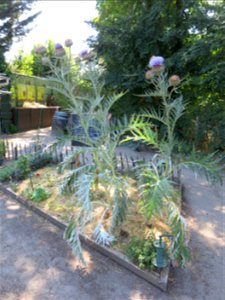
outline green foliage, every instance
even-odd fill
[[[194,139],[196,146],[206,151],[214,151],[218,150],[221,151],[225,151],[225,137],[224,133],[225,123],[225,111],[224,98],[220,98],[222,99],[211,103],[209,102],[205,105],[198,107],[195,112],[195,118],[196,122]]]
[[[52,162],[52,156],[49,154],[45,152],[46,153],[42,153],[40,150],[40,152],[36,152],[36,153],[28,157],[29,161],[29,165],[31,170],[34,171],[43,167],[44,167]]]
[[[12,134],[19,132],[18,131],[18,130],[17,126],[13,124],[9,124],[9,133]]]
[[[33,75],[32,65],[33,63],[33,56],[30,54],[25,54],[23,50],[19,50],[21,51],[18,51],[18,55],[12,62],[10,68],[12,72],[21,73],[19,74]]]
[[[145,108],[150,105],[158,109],[158,103],[154,97],[138,98],[134,94],[142,94],[147,87],[143,72],[151,56],[163,54],[167,59],[167,66],[172,73],[176,73],[187,80],[181,89],[188,104],[187,108],[188,118],[182,116],[179,121],[179,125],[176,129],[176,133],[182,136],[190,143],[195,143],[199,147],[206,144],[214,151],[224,147],[224,140],[223,127],[225,108],[223,83],[225,78],[223,37],[225,33],[224,21],[225,17],[225,7],[223,1],[214,1],[194,0],[184,1],[180,0],[174,1],[166,0],[120,1],[116,0],[106,1],[98,0],[99,17],[89,23],[97,30],[98,35],[90,40],[90,44],[95,50],[98,56],[103,60],[107,70],[106,79],[109,88],[125,89],[131,91],[121,100],[122,106],[114,105],[113,110],[114,114],[119,114],[127,112],[127,108],[132,109],[131,113],[138,112],[140,108]],[[216,103],[221,103],[219,110],[215,109]],[[196,129],[195,123],[199,117],[199,125]],[[217,130],[215,120],[221,125]],[[193,132],[197,132],[194,139]],[[210,134],[211,139],[207,139]]]
[[[41,187],[36,187],[36,188],[32,190],[33,189],[29,189],[25,191],[25,196],[30,200],[34,202],[40,202],[47,199],[50,195],[51,193],[45,189]]]
[[[2,182],[7,181],[13,179],[19,180],[23,179],[27,177],[29,172],[29,167],[28,158],[25,156],[21,156],[17,161],[13,161],[8,163],[0,169],[0,181]]]
[[[30,11],[35,0],[29,1],[21,1],[11,0],[9,1],[0,3],[0,18],[1,22],[0,31],[1,31],[0,40],[1,49],[4,52],[8,51],[13,41],[13,38],[17,38],[22,36],[26,34],[30,31],[27,27],[41,12],[31,15],[26,18],[21,20],[21,15],[25,13]]]
[[[0,169],[0,182],[3,182],[11,180],[11,179],[20,180],[27,178],[31,170],[35,171],[36,170],[47,165],[48,164],[52,162],[51,156],[49,154],[36,152],[34,155],[24,156],[22,156],[16,161],[9,162]]]
[[[0,167],[0,182],[2,182],[9,181],[12,177],[13,179],[13,176],[15,172],[16,166],[16,162],[14,161],[10,163],[9,162],[6,166],[5,164],[1,169]]]
[[[5,156],[5,146],[4,141],[0,139],[0,159],[4,158]]]
[[[5,72],[7,66],[4,57],[4,53],[8,51],[12,44],[14,39],[17,39],[27,34],[30,30],[28,26],[41,12],[21,18],[22,14],[29,12],[32,8],[33,3],[37,0],[25,0],[23,1],[11,0],[8,1],[1,1],[0,4],[0,72]]]
[[[0,73],[6,73],[7,68],[7,64],[5,60],[4,53],[3,54],[0,50]]]
[[[27,178],[28,175],[30,171],[29,162],[28,157],[26,156],[20,156],[18,160],[17,161],[15,171],[13,175],[18,180],[22,179]]]
[[[152,270],[154,266],[153,265],[153,260],[156,256],[156,249],[153,244],[154,240],[154,236],[150,235],[147,239],[142,239],[138,237],[133,237],[129,243],[124,247],[125,254],[137,265],[142,269]]]

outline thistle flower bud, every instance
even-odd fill
[[[70,39],[66,39],[64,44],[65,44],[66,47],[71,47],[73,45],[73,41]]]
[[[36,46],[35,52],[38,54],[44,54],[46,51],[46,47],[42,46],[38,46],[37,48]]]
[[[177,75],[173,75],[169,78],[169,82],[170,86],[174,86],[174,87],[180,84],[181,80],[179,76]]]
[[[165,66],[163,64],[161,65],[157,65],[152,67],[152,70],[154,74],[159,74],[165,70]]]
[[[154,76],[155,75],[153,71],[152,70],[148,70],[145,74],[145,78],[148,80],[151,80]]]
[[[50,61],[49,57],[42,57],[42,63],[43,65],[47,65]]]

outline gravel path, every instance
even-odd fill
[[[174,299],[180,299],[184,300],[188,299],[205,300],[225,300],[225,179],[222,187],[219,185],[212,187],[206,181],[195,177],[191,174],[187,172],[183,173],[182,180],[185,187],[185,197],[184,208],[190,232],[190,244],[192,256],[192,260],[184,270],[178,270],[173,274],[175,281],[168,293],[172,294]]]

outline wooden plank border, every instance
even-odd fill
[[[143,279],[157,287],[163,291],[167,291],[168,280],[169,274],[169,266],[165,268],[159,273],[151,271],[145,271],[139,268],[128,260],[125,256],[114,251],[108,248],[102,246],[94,242],[94,241],[83,235],[80,235],[81,241],[88,246],[96,250],[105,256],[109,258],[125,268],[138,276]],[[31,203],[24,199],[23,197],[19,196],[10,189],[6,187],[0,183],[0,191],[17,201],[21,204],[27,208],[45,219],[62,230],[66,230],[65,229],[67,225],[63,223],[57,219],[47,214],[40,209],[36,207]],[[183,188],[182,191],[183,193]]]

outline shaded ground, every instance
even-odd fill
[[[185,188],[185,197],[184,208],[190,231],[190,246],[192,250],[192,260],[184,270],[178,269],[172,271],[169,286],[168,293],[164,293],[111,261],[93,250],[86,249],[86,254],[90,262],[87,268],[82,268],[73,256],[62,237],[62,232],[46,221],[22,207],[16,202],[0,194],[0,277],[0,299],[7,300],[43,300],[47,299],[62,300],[90,299],[97,300],[113,299],[118,300],[132,299],[130,300],[172,299],[225,300],[225,185],[211,187],[203,180],[197,179],[188,172],[184,172],[182,178]]]
[[[0,299],[7,300],[29,300],[33,299],[38,300],[52,299],[57,300],[84,300],[89,299],[93,300],[116,299],[167,299],[167,295],[160,291],[105,257],[92,250],[86,249],[86,257],[88,257],[89,263],[86,269],[79,264],[71,253],[70,249],[62,238],[62,232],[41,218],[22,207],[16,202],[0,194],[1,214],[1,233],[0,238],[1,242],[0,275]]]

